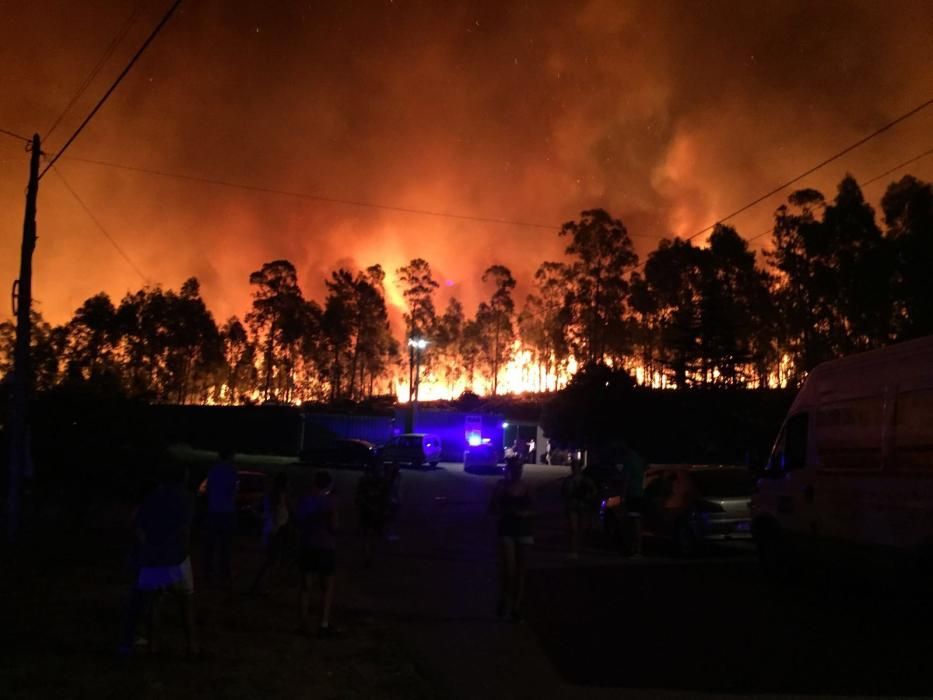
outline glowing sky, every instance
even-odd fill
[[[74,146],[69,155],[352,200],[558,225],[587,207],[602,206],[624,220],[642,256],[663,236],[692,233],[933,95],[933,13],[929,2],[656,2],[500,2],[333,2],[188,0]],[[317,202],[138,174],[62,159],[62,172],[102,224],[151,281],[174,287],[194,274],[219,321],[248,307],[248,275],[265,261],[285,257],[295,262],[305,292],[320,299],[323,277],[337,265],[365,266],[379,261],[389,271],[417,255],[429,259],[442,283],[441,295],[457,294],[472,308],[483,292],[478,277],[490,263],[506,263],[523,284],[541,261],[559,255],[563,243],[549,230],[469,222]],[[48,152],[60,147],[171,3],[167,1],[0,0],[0,128],[43,135],[138,4],[142,9],[126,37],[91,86],[44,146]],[[143,282],[104,237],[52,172],[40,187],[39,243],[35,258],[35,293],[44,316],[60,323],[87,297],[103,289],[117,299]],[[864,180],[933,146],[933,107],[806,182],[829,193],[846,170]],[[0,134],[0,279],[9,284],[17,273],[27,159],[21,144]],[[764,230],[779,197],[734,220],[746,237]],[[933,180],[933,157],[907,170]],[[866,192],[875,202],[884,185]]]

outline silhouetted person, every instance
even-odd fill
[[[286,473],[282,472],[275,476],[271,489],[264,497],[263,504],[263,536],[264,555],[263,562],[251,587],[251,592],[255,593],[259,591],[262,580],[270,568],[280,566],[283,562],[287,545],[289,515],[288,492],[288,481]]]
[[[370,466],[361,477],[358,483],[355,497],[358,514],[359,529],[363,539],[364,565],[368,567],[373,564],[375,541],[383,536],[389,501],[389,491],[382,464],[377,463]]]
[[[579,555],[580,541],[584,533],[588,531],[591,522],[596,509],[597,487],[593,480],[583,474],[581,462],[574,460],[571,465],[571,475],[565,478],[561,485],[561,494],[570,534],[571,556],[575,558]]]
[[[387,539],[391,541],[395,541],[399,539],[397,529],[402,500],[402,475],[398,462],[392,462],[388,467],[386,471],[386,479],[387,501],[386,517]]]
[[[232,585],[231,556],[232,543],[236,528],[236,496],[238,476],[233,462],[234,456],[233,450],[226,448],[219,452],[219,458],[209,471],[207,479],[207,514],[205,544],[205,571],[208,579],[212,579],[215,572],[215,557],[217,562],[221,579],[226,586]]]
[[[527,548],[534,543],[531,520],[533,516],[532,492],[529,485],[522,480],[523,465],[520,457],[511,457],[507,461],[505,478],[497,483],[489,507],[490,512],[498,517],[498,530],[500,561],[500,595],[496,613],[501,618],[510,610],[513,621],[522,621],[521,609],[527,560]]]
[[[318,630],[319,636],[329,636],[333,631],[330,625],[330,615],[334,589],[334,579],[336,564],[336,533],[337,525],[336,504],[331,494],[332,477],[328,472],[320,471],[315,473],[310,491],[299,500],[296,509],[296,520],[300,538],[299,565],[301,576],[300,611],[301,631],[311,633],[309,612],[313,580],[316,576],[320,581],[322,594],[320,624]]]
[[[631,544],[630,555],[634,557],[640,557],[642,552],[643,522],[646,508],[650,508],[651,504],[645,497],[644,477],[647,466],[646,462],[639,455],[626,445],[621,445],[621,456],[625,486],[625,504]]]
[[[194,499],[184,486],[187,474],[182,466],[171,464],[162,467],[160,483],[144,500],[135,517],[136,532],[139,543],[139,571],[128,611],[120,652],[126,654],[131,653],[138,625],[143,613],[147,611],[149,651],[157,654],[160,646],[160,604],[165,593],[173,594],[179,603],[188,646],[188,653],[194,657],[200,654],[195,624],[194,585],[189,553],[191,527],[194,511]]]

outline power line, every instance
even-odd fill
[[[62,183],[97,227],[100,232],[111,244],[117,252],[139,276],[145,285],[149,283],[149,279],[132,260],[106,229],[93,213],[88,206],[72,187],[66,179],[59,168],[55,168],[54,172],[58,175]]]
[[[562,226],[556,225],[453,213],[338,198],[240,183],[193,175],[156,170],[106,161],[69,156],[70,160],[106,167],[147,174],[268,194],[273,194],[329,203],[445,218],[550,230],[560,230]],[[689,241],[713,229],[717,225],[747,210],[841,157],[933,104],[933,97],[925,102],[790,180],[685,239]],[[653,234],[630,234],[634,238],[657,238]],[[644,266],[644,261],[636,269]]]
[[[917,106],[840,151],[800,174],[722,218],[698,231],[683,241],[688,242],[712,230],[718,225],[753,207],[827,165],[852,151],[933,104],[933,98],[931,98]],[[647,259],[634,268],[637,269],[643,267],[646,263]]]
[[[62,155],[104,104],[146,49],[155,38],[177,9],[182,0],[176,0],[171,7],[130,61],[103,96],[63,146],[40,173],[39,178],[40,180]]]
[[[864,187],[884,178],[896,171],[901,169],[933,154],[933,148],[932,148],[908,160],[903,162],[880,174],[866,181],[861,185]]]
[[[21,140],[27,143],[31,143],[31,139],[29,138],[8,130],[0,128],[0,133],[11,137],[17,139]]]
[[[561,229],[560,225],[538,223],[431,210],[398,206],[387,204],[345,199],[246,184],[193,175],[163,171],[98,160],[69,156],[67,160],[158,176],[267,194],[285,196],[321,202],[436,217],[550,230],[555,232]]]
[[[860,185],[863,188],[869,186],[895,172],[933,154],[933,147],[889,169],[884,172],[869,179]],[[745,241],[749,243],[773,232],[774,228],[773,226],[766,230],[750,238]],[[818,203],[814,208],[814,212],[827,206],[825,200]]]
[[[104,53],[78,88],[62,111],[48,129],[43,140],[47,140],[94,79],[112,55],[116,48],[120,44],[135,21],[144,3],[138,2],[130,15],[106,49]]]
[[[806,177],[864,144],[898,124],[933,104],[933,97],[921,104],[835,154],[774,189],[724,217],[715,223],[699,231],[685,240],[689,241],[714,228],[717,224],[734,217]]]
[[[824,166],[829,164],[856,149],[892,127],[913,116],[933,104],[933,96],[931,98],[876,130],[809,169],[801,173],[794,178],[743,206],[684,239],[684,242],[692,241],[696,237],[713,230],[716,226],[749,209],[806,177],[811,175]],[[929,154],[922,154],[892,169],[891,172],[911,163]],[[648,259],[646,258],[633,268],[637,270],[647,265]],[[746,240],[752,241],[764,235],[764,233]],[[878,174],[877,179],[884,177],[890,173]]]

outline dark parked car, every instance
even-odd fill
[[[336,439],[329,442],[304,449],[301,453],[300,458],[301,462],[315,466],[330,467],[345,467],[365,469],[376,461],[376,451],[373,444],[364,440],[356,439]]]
[[[464,453],[464,471],[489,472],[499,471],[499,451],[490,444],[479,444],[481,445],[469,446]]]
[[[420,467],[426,463],[435,468],[440,461],[441,449],[441,441],[436,435],[415,433],[408,433],[396,436],[380,449],[378,456],[383,462],[395,462],[405,464],[409,464],[414,467]]]
[[[754,476],[744,467],[695,465],[654,465],[646,471],[644,493],[641,508],[644,534],[670,540],[680,554],[693,553],[701,543],[718,540],[750,539],[750,502],[754,484]],[[623,498],[616,496],[603,499],[602,516],[605,527],[611,535],[623,532],[620,515],[624,512]]]

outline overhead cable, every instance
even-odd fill
[[[40,180],[64,153],[104,104],[146,49],[156,37],[183,0],[176,0],[146,40],[95,106],[61,148],[40,173],[39,178]]]
[[[80,85],[59,115],[47,130],[43,141],[47,140],[70,110],[95,78],[121,42],[135,21],[142,7],[143,2],[138,2],[132,12],[103,53],[101,57]]]
[[[101,234],[107,239],[117,252],[142,280],[145,284],[149,284],[149,279],[123,249],[93,213],[85,202],[77,193],[64,176],[59,168],[55,168],[55,172],[65,187],[71,194],[96,226]]]

